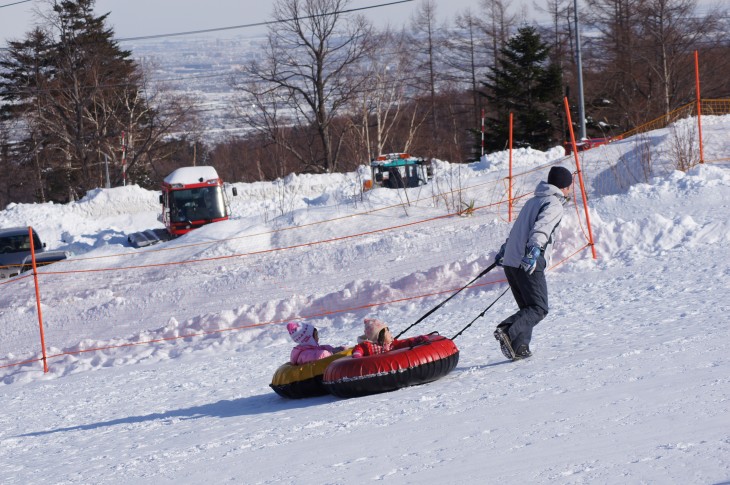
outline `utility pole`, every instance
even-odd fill
[[[578,16],[578,7],[577,0],[574,0],[574,21],[575,27],[576,49],[577,76],[578,90],[578,112],[580,132],[580,140],[586,140],[587,138],[585,120],[585,109],[583,83],[582,68],[581,46]]]

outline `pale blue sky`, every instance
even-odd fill
[[[273,0],[96,0],[96,10],[98,14],[110,12],[109,23],[114,27],[116,38],[124,38],[249,24],[270,20]],[[3,44],[10,38],[19,39],[33,27],[32,7],[44,4],[44,0],[35,0],[31,2],[0,8],[0,39]],[[416,10],[419,0],[362,11],[379,26],[408,24],[412,14]],[[452,19],[458,13],[470,8],[476,13],[479,9],[480,0],[436,0],[438,18],[442,20]],[[388,3],[395,0],[352,0],[349,7],[357,8]],[[254,29],[235,29],[234,34],[264,32],[264,28]],[[514,0],[513,13],[518,13],[523,1],[532,0]],[[19,0],[0,0],[0,5],[9,4]]]
[[[96,10],[99,14],[110,12],[109,22],[113,27],[117,38],[123,38],[234,26],[267,21],[270,17],[273,1],[269,0],[96,0]],[[21,39],[33,26],[34,18],[32,11],[34,7],[46,5],[49,0],[34,0],[30,2],[0,8],[0,46],[4,47],[7,39]],[[410,2],[367,10],[361,12],[381,27],[389,23],[398,27],[409,22],[420,0],[414,0]],[[436,0],[438,19],[451,21],[455,15],[470,7],[477,14],[480,9],[480,0]],[[509,13],[518,14],[525,12],[530,20],[545,21],[545,16],[537,11],[533,4],[543,5],[546,0],[512,0]],[[351,0],[350,9],[388,3],[395,0]],[[253,34],[266,31],[264,27],[223,32],[215,35]],[[699,0],[700,10],[705,11],[711,5],[723,5],[730,0]],[[19,0],[0,0],[0,6],[14,3]]]

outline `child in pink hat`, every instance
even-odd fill
[[[352,357],[356,358],[379,354],[402,348],[411,347],[429,342],[429,338],[424,335],[401,340],[395,339],[386,324],[380,320],[375,318],[366,318],[364,321],[364,334],[358,337],[358,345],[355,346],[352,353]]]
[[[292,339],[297,345],[292,349],[290,359],[291,364],[296,365],[300,365],[327,357],[335,353],[343,350],[343,347],[333,347],[329,345],[319,345],[318,329],[309,323],[301,323],[291,322],[287,324],[287,329]]]

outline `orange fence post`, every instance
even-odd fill
[[[701,119],[701,101],[700,84],[699,67],[698,56],[698,52],[696,49],[694,54],[695,62],[696,86],[697,119],[698,125],[700,159],[700,163],[704,163],[703,142]]]
[[[48,373],[48,368],[44,333],[42,313],[40,299],[40,295],[38,282],[36,260],[32,227],[29,227],[29,235],[32,261],[32,265],[35,287],[36,299],[40,332],[40,337],[42,350],[44,373]]]
[[[592,234],[592,229],[590,221],[585,188],[577,149],[570,111],[568,99],[565,96],[564,102],[571,141],[578,176],[585,213],[589,239],[589,243],[591,247],[592,255],[593,259],[597,259],[595,247]]]
[[[509,118],[509,172],[508,185],[509,183],[508,192],[508,222],[512,222],[512,216],[513,200],[512,193],[513,171],[513,113],[510,113]]]

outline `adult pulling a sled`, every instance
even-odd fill
[[[548,294],[545,271],[552,247],[555,233],[563,215],[563,207],[568,200],[573,181],[572,173],[564,167],[556,166],[550,169],[547,180],[539,183],[532,198],[526,202],[514,224],[507,240],[502,246],[495,259],[495,263],[502,266],[519,310],[499,324],[494,333],[503,354],[509,359],[514,360],[526,358],[532,356],[529,346],[533,329],[548,313]]]

